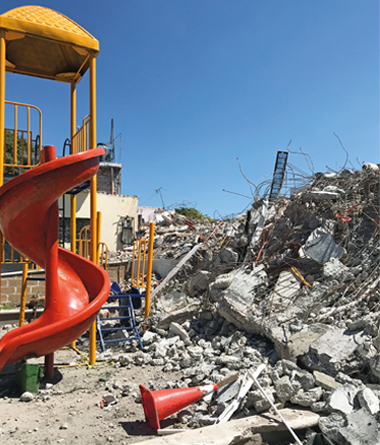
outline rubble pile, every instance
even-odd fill
[[[144,351],[138,350],[129,342],[124,346],[128,352],[107,351],[119,365],[162,366],[162,371],[180,371],[182,380],[169,383],[167,387],[183,387],[217,382],[235,372],[243,377],[247,370],[263,363],[267,366],[258,379],[267,397],[253,385],[235,414],[235,419],[266,411],[271,407],[269,400],[281,407],[296,406],[320,414],[319,429],[335,445],[360,445],[364,436],[367,444],[379,444],[380,356],[380,299],[379,266],[380,253],[379,214],[380,195],[379,168],[374,164],[365,164],[360,172],[344,170],[338,173],[317,174],[307,188],[286,198],[257,200],[247,214],[222,224],[190,221],[180,215],[165,215],[162,226],[158,224],[154,258],[169,258],[179,260],[176,265],[153,291],[149,330],[143,335]],[[195,405],[192,415],[181,415],[181,422],[192,428],[212,424],[239,392],[239,380],[213,398],[211,403],[202,402]],[[152,382],[151,389],[160,389]]]

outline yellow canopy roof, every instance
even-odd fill
[[[6,48],[6,71],[68,82],[79,81],[89,67],[89,60],[99,52],[99,42],[83,28],[67,17],[53,10],[38,6],[24,6],[8,11],[0,16],[0,30],[5,30]]]

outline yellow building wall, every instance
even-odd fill
[[[127,217],[133,218],[133,233],[137,232],[138,222],[138,197],[125,195],[110,195],[102,193],[97,193],[97,210],[101,212],[101,241],[107,244],[110,251],[120,250],[124,247],[121,238],[122,226],[123,220]],[[77,219],[82,218],[90,218],[90,194],[87,190],[78,194],[76,199],[77,203],[76,207],[77,215]],[[65,214],[66,218],[70,218],[70,197],[66,194],[65,209]],[[62,209],[62,196],[59,201],[59,208]]]

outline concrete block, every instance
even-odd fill
[[[303,248],[304,252],[311,258],[317,262],[322,264],[328,262],[331,258],[335,258],[339,259],[344,253],[344,249],[336,243],[330,234],[325,230],[319,227],[312,232],[308,238]]]
[[[376,378],[380,379],[380,353],[370,359],[370,368],[371,372]]]
[[[346,415],[350,414],[353,410],[354,399],[359,390],[358,388],[354,386],[349,384],[344,385],[339,387],[334,390],[331,394],[328,401],[329,406],[332,410],[337,411]]]
[[[343,437],[345,441],[345,445],[380,445],[380,426],[374,417],[373,418],[366,409],[363,408],[352,413],[347,416],[347,425],[340,428],[340,433]]]
[[[342,363],[350,357],[350,355],[354,353],[360,345],[369,340],[370,338],[364,331],[360,332],[354,332],[343,329],[333,328],[328,331],[311,344],[309,355],[310,359],[318,366],[320,370],[324,370],[331,374],[335,375],[342,367]]]
[[[169,332],[180,337],[183,341],[188,340],[190,340],[189,334],[187,332],[182,326],[177,323],[173,322],[171,322],[169,328]]]
[[[295,388],[291,382],[289,377],[285,376],[276,382],[274,382],[274,386],[276,390],[277,396],[280,400],[281,402],[285,402],[290,400],[292,396],[296,393],[299,388]]]
[[[331,329],[329,326],[319,323],[309,325],[307,330],[298,332],[290,336],[289,342],[286,344],[282,343],[276,350],[282,359],[295,360],[299,357],[309,352],[310,345],[314,342],[324,334]]]
[[[186,431],[177,434],[154,438],[150,438],[138,443],[141,445],[187,445],[202,444],[225,445],[231,445],[231,441],[239,434],[247,434],[248,430],[251,435],[280,431],[286,431],[287,428],[277,416],[271,413],[265,413],[265,415],[258,415],[235,420],[231,420],[228,422]],[[319,418],[318,414],[303,410],[284,409],[279,411],[294,430],[310,428],[318,424]]]
[[[361,407],[366,409],[371,415],[373,415],[377,414],[380,410],[380,401],[379,399],[370,388],[365,388],[365,389],[358,392],[358,397],[359,403]]]
[[[211,274],[212,273],[207,271],[201,270],[203,271],[199,271],[189,279],[186,283],[186,289],[187,291],[190,296],[195,297],[203,293],[208,287]]]
[[[310,407],[313,403],[317,402],[321,399],[323,395],[323,391],[321,387],[316,387],[318,388],[314,388],[309,391],[305,391],[301,390],[291,397],[290,401],[295,404],[298,405],[305,407]]]
[[[281,311],[282,307],[285,310],[288,306],[290,301],[294,299],[297,295],[301,287],[301,283],[297,277],[291,272],[287,271],[282,271],[279,276],[273,292],[272,292],[268,298],[273,300],[272,308],[277,311]]]
[[[318,371],[314,371],[313,373],[317,384],[324,389],[329,391],[333,390],[338,387],[342,385],[341,384],[337,382],[334,378],[324,373]]]

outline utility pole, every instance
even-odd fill
[[[160,195],[161,200],[163,208],[165,211],[165,206],[162,195],[161,191],[162,187],[158,188],[160,189],[155,190],[156,193]]]

